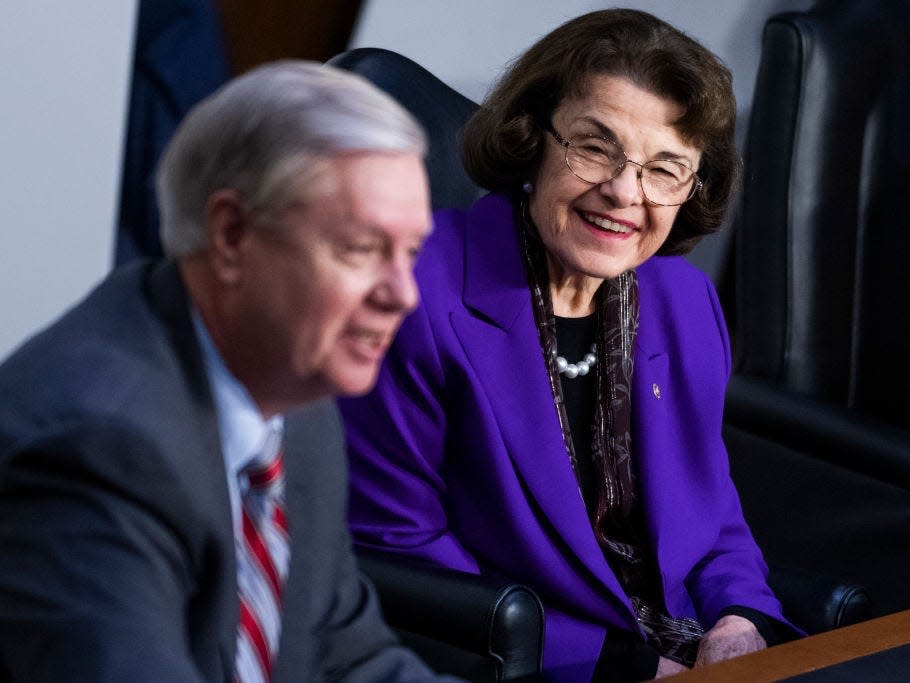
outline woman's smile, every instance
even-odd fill
[[[591,227],[593,225],[595,234],[605,233],[609,236],[628,236],[637,230],[637,226],[630,222],[612,219],[608,217],[586,212],[578,211],[580,217]]]

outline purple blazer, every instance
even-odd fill
[[[350,522],[357,543],[431,560],[443,566],[474,572],[491,568],[533,588],[544,602],[546,614],[544,668],[551,671],[575,665],[580,680],[589,679],[606,633],[614,627],[638,632],[633,609],[598,546],[562,438],[535,323],[511,204],[502,196],[487,195],[466,211],[448,210],[436,213],[436,225],[416,268],[423,302],[405,321],[384,364],[375,390],[364,398],[339,401],[349,440],[351,476]],[[723,316],[711,280],[680,257],[653,257],[639,268],[640,323],[635,344],[632,398],[632,445],[650,540],[661,571],[666,604],[671,615],[696,617],[709,629],[723,608],[734,605],[750,607],[783,621],[780,605],[766,584],[766,566],[743,518],[721,434],[725,388],[730,370],[730,349]]]

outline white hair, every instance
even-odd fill
[[[426,153],[426,138],[419,124],[400,104],[360,76],[321,63],[289,60],[262,66],[228,83],[190,110],[164,152],[155,177],[161,224],[161,242],[167,256],[180,257],[206,248],[206,239],[202,222],[206,201],[215,190],[234,189],[250,208],[268,208],[284,195],[316,160],[346,151],[376,151]]]

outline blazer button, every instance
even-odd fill
[[[661,397],[661,390],[658,384],[655,382],[652,386],[652,390],[655,397],[658,401]]]

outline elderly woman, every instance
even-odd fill
[[[545,669],[561,680],[606,680],[645,678],[759,649],[790,630],[766,581],[766,567],[743,518],[721,436],[723,401],[731,360],[725,324],[712,282],[679,256],[719,226],[738,166],[733,140],[735,108],[729,71],[709,51],[671,26],[644,12],[610,9],[582,16],[552,31],[518,59],[466,126],[463,157],[475,182],[492,191],[466,211],[441,211],[416,269],[424,301],[400,329],[373,394],[341,403],[352,456],[351,523],[357,542],[471,572],[497,572],[533,587],[546,606]]]

